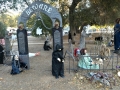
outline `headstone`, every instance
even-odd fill
[[[26,29],[21,29],[23,30],[18,29],[17,32],[17,36],[18,46],[19,56],[21,61],[27,64],[28,70],[30,68],[29,59],[29,55],[28,46],[28,42],[27,33]]]
[[[53,41],[53,46],[52,61],[52,75],[56,77],[56,79],[60,77],[58,76],[64,77],[64,68],[63,57],[64,59],[63,54],[63,48],[62,50],[63,46],[63,38],[62,27],[59,27],[59,22],[56,21],[55,24],[54,28],[52,29]],[[55,61],[59,60],[59,63]]]
[[[63,47],[63,39],[62,32],[62,28],[60,26],[58,29],[54,27],[52,30],[53,34],[53,49],[55,52],[56,48],[55,48],[57,44],[58,44]]]
[[[9,55],[11,50],[11,43],[10,45],[11,34],[10,36],[8,31],[5,31],[5,51],[6,55]]]

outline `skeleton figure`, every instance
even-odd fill
[[[91,33],[88,32],[90,27],[90,25],[85,25],[87,26],[84,26],[81,33],[80,42],[79,49],[82,50],[80,49],[85,48],[85,37],[89,35]]]

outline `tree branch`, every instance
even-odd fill
[[[29,7],[29,3],[25,0],[24,1]]]

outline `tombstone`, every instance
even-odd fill
[[[64,57],[63,56],[63,48],[62,50],[63,46],[63,38],[62,27],[59,26],[59,22],[56,21],[55,24],[54,28],[52,30],[53,42],[53,46],[52,61],[52,75],[55,76],[56,79],[60,77],[58,76],[64,77],[64,63],[62,62]],[[59,63],[58,64],[57,60],[60,59]]]
[[[11,43],[10,45],[11,34],[10,36],[8,31],[5,31],[5,51],[6,55],[9,55],[11,50]]]
[[[63,38],[62,27],[57,27],[59,28],[54,27],[52,30],[53,42],[53,51],[55,51],[57,49],[55,48],[57,44],[58,44],[63,47]]]
[[[20,29],[22,30],[18,29],[17,32],[17,39],[18,45],[19,57],[21,61],[27,64],[28,70],[30,68],[29,59],[29,55],[28,44],[27,31],[26,29]]]

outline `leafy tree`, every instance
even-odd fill
[[[106,0],[90,0],[91,4],[91,8],[89,9],[94,10],[93,14],[96,14],[96,17],[99,18],[100,24],[101,25],[109,24],[114,23],[114,21],[118,16],[119,18],[119,12],[120,4],[119,2],[118,4],[119,0],[108,0],[110,1]]]
[[[18,16],[11,16],[7,14],[3,13],[0,15],[1,16],[0,19],[0,21],[9,27],[16,27],[17,26],[17,22]]]
[[[6,27],[1,21],[0,23],[0,38],[4,38],[5,34]]]
[[[69,23],[70,27],[70,29],[72,33],[75,32],[76,28],[77,28],[85,21],[91,22],[98,25],[113,24],[115,19],[119,17],[120,12],[119,11],[120,5],[119,0],[73,0],[71,4],[69,1],[70,0],[42,0],[54,6],[55,7],[56,7],[56,3],[58,3],[59,8],[57,8],[59,11],[62,17],[63,21],[63,26],[67,23]],[[20,3],[22,7],[24,4],[28,5],[30,4],[29,0],[13,0],[13,5],[14,6],[16,7],[17,3]],[[12,0],[3,0],[6,1],[12,1]],[[11,7],[13,8],[15,7],[13,7]]]
[[[35,14],[31,16],[32,17],[28,20],[27,25],[28,27],[32,28],[32,35],[37,37],[40,36],[36,34],[36,30],[38,27],[42,29],[43,34],[45,35],[49,33],[51,34],[51,30],[48,29],[52,27],[52,22],[50,18],[46,15],[42,13],[40,13],[40,14],[42,18],[43,22],[38,18]],[[46,27],[47,27],[47,28],[46,29]]]

